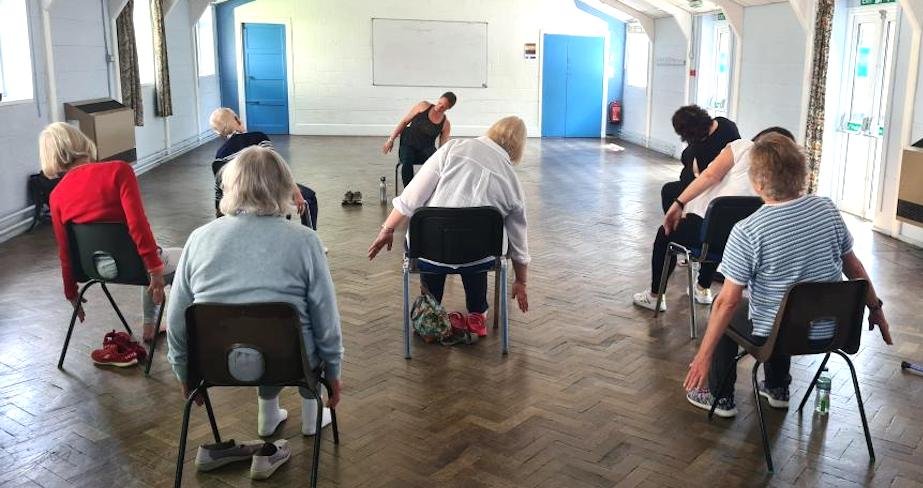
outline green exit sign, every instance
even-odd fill
[[[867,5],[886,4],[890,3],[894,3],[897,1],[895,0],[860,0],[860,5],[864,6]]]

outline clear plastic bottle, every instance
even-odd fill
[[[386,177],[381,175],[380,179],[379,192],[379,196],[380,204],[383,205],[387,204],[387,192]]]
[[[815,412],[821,415],[827,415],[830,410],[830,395],[832,382],[830,377],[823,373],[817,380],[816,387]]]

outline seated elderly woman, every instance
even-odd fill
[[[155,336],[154,326],[159,305],[163,302],[165,284],[171,282],[181,248],[162,248],[157,245],[145,214],[138,183],[133,168],[123,161],[96,162],[96,146],[82,132],[70,125],[59,122],[48,125],[39,135],[39,148],[42,171],[49,178],[62,177],[59,183],[51,194],[49,203],[53,227],[58,246],[65,296],[77,310],[80,321],[85,319],[81,304],[76,302],[78,291],[70,261],[69,241],[66,226],[71,223],[118,222],[125,224],[142,260],[150,275],[150,284],[143,292],[143,339],[150,342]],[[114,347],[105,347],[92,354],[94,362],[119,366],[133,364],[130,355],[143,352]]]
[[[245,148],[256,146],[272,149],[273,145],[267,135],[260,131],[247,132],[243,123],[234,111],[225,107],[220,107],[212,112],[209,119],[212,130],[218,135],[226,139],[216,153],[212,168],[215,179],[215,205],[217,217],[222,215],[218,207],[222,194],[220,174],[223,167]],[[304,212],[306,208],[309,212],[310,225],[313,229],[317,230],[318,204],[315,192],[306,186],[296,184],[292,194],[294,203],[302,217],[302,223],[308,224]]]
[[[701,230],[708,207],[713,199],[724,196],[755,196],[756,192],[751,185],[748,174],[750,166],[750,151],[756,141],[766,134],[780,134],[794,141],[794,136],[786,129],[779,127],[771,127],[760,132],[750,141],[739,139],[728,144],[714,160],[667,208],[664,223],[659,229],[653,246],[651,260],[651,289],[634,294],[633,301],[635,305],[652,310],[656,307],[664,263],[669,242],[674,242],[687,247],[701,247]],[[711,286],[717,263],[702,263],[693,293],[695,301],[700,304],[712,304]],[[669,276],[674,270],[677,261],[673,257],[667,270]],[[666,299],[660,304],[660,311],[666,311]]]
[[[804,155],[792,140],[779,134],[769,134],[759,139],[752,148],[749,176],[756,191],[766,204],[734,227],[730,235],[719,270],[727,279],[714,303],[706,333],[700,347],[691,364],[684,385],[689,403],[708,410],[714,397],[718,398],[716,415],[732,418],[737,413],[734,397],[736,343],[723,333],[730,327],[759,345],[766,341],[786,291],[793,285],[802,282],[834,282],[842,280],[844,274],[851,279],[869,279],[865,269],[852,250],[852,238],[839,212],[828,198],[804,194],[807,172]],[[759,392],[773,408],[788,408],[790,356],[776,355],[765,366],[765,381],[759,383]],[[866,299],[869,310],[869,327],[878,326],[885,343],[892,344],[889,327],[882,310],[882,303],[871,284]],[[727,371],[730,375],[725,388],[721,391],[720,376]],[[750,300],[743,299],[744,288],[749,288]]]
[[[170,299],[172,303],[168,315],[168,358],[185,391],[187,368],[187,341],[185,311],[190,304],[202,302],[221,303],[288,302],[298,310],[303,338],[311,368],[322,367],[333,391],[327,405],[335,408],[340,396],[340,370],[343,351],[339,317],[334,288],[321,242],[315,231],[285,219],[292,209],[291,190],[294,184],[286,162],[273,149],[251,147],[243,150],[227,165],[222,174],[224,193],[219,207],[225,215],[193,231],[188,239],[179,263]],[[258,432],[260,436],[270,436],[287,417],[287,411],[279,407],[280,387],[260,387],[258,394]],[[317,406],[307,391],[302,391],[302,434],[314,436]],[[330,422],[329,408],[323,410],[324,426]]]
[[[494,206],[502,213],[508,242],[508,254],[512,261],[515,275],[512,293],[523,313],[528,309],[526,288],[527,266],[530,261],[528,250],[525,205],[521,186],[513,166],[521,160],[525,142],[526,130],[523,121],[517,117],[510,116],[499,120],[489,128],[485,136],[472,139],[450,141],[440,147],[425,163],[400,196],[393,200],[394,207],[368,251],[369,259],[373,259],[383,247],[392,248],[394,230],[412,215],[416,209],[426,206],[447,207],[465,207]],[[467,273],[461,271],[461,277],[465,291],[468,316],[453,313],[456,327],[465,328],[481,336],[486,335],[487,289],[487,274],[483,271]],[[446,278],[446,274],[422,274],[420,278],[425,288],[441,303]]]

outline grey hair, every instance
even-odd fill
[[[292,204],[292,192],[295,184],[291,173],[285,160],[274,150],[257,146],[253,146],[243,150],[221,170],[221,180],[223,196],[219,203],[219,208],[224,215],[232,215],[243,213],[253,213],[259,215],[285,215],[291,212]]]

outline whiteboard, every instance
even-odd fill
[[[471,22],[372,18],[372,59],[373,85],[382,86],[464,87],[487,88],[487,22]]]

